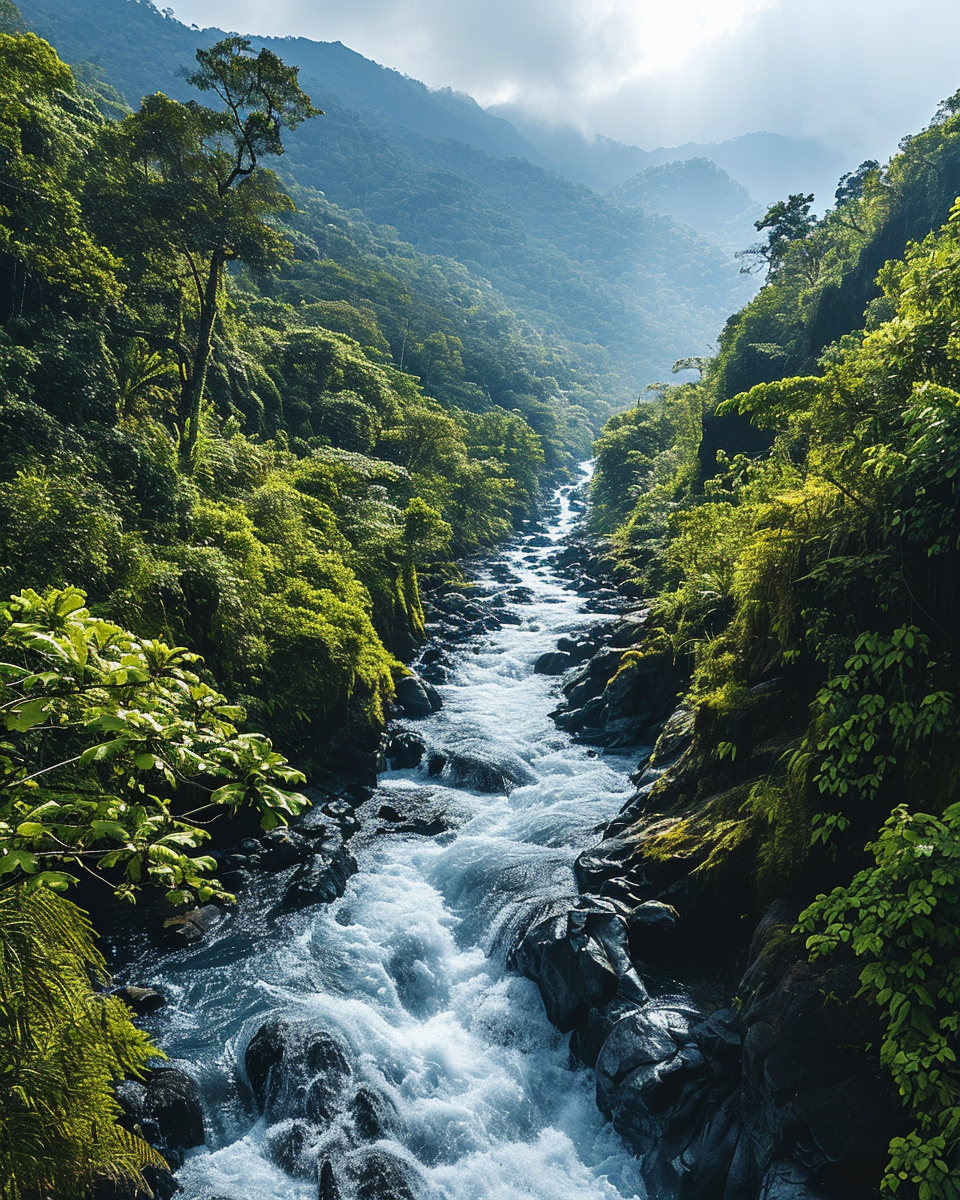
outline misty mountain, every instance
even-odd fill
[[[695,158],[651,167],[611,189],[606,195],[621,206],[638,208],[672,217],[675,221],[688,225],[733,254],[758,240],[754,222],[764,214],[764,208],[755,202],[746,189],[715,164],[704,158]]]
[[[792,193],[815,191],[820,212],[832,204],[837,179],[852,166],[843,157],[816,140],[758,131],[718,143],[688,143],[675,147],[659,147],[650,151],[600,136],[587,136],[572,126],[555,126],[532,119],[515,105],[490,106],[488,113],[508,120],[549,166],[567,177],[599,191],[606,191],[650,167],[705,157],[730,174],[764,207]]]
[[[485,112],[470,97],[436,90],[369,61],[340,44],[296,39],[252,38],[300,68],[300,82],[326,114],[293,132],[281,168],[291,181],[322,191],[330,202],[392,229],[420,252],[456,260],[496,287],[513,309],[547,336],[562,338],[593,356],[602,347],[617,395],[628,397],[649,380],[663,377],[676,357],[706,352],[730,311],[748,300],[756,285],[742,277],[729,254],[668,215],[618,204],[544,166],[543,156],[504,119]],[[195,50],[225,36],[219,29],[189,29],[143,0],[23,0],[23,16],[70,62],[92,61],[134,106],[142,95],[161,90],[180,100],[191,95],[182,70],[193,65]]]

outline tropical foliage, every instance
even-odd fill
[[[10,598],[0,604],[0,1192],[10,1200],[44,1195],[83,1196],[96,1178],[134,1180],[162,1162],[140,1138],[120,1128],[114,1082],[141,1075],[157,1054],[108,984],[88,918],[61,894],[79,880],[97,880],[127,900],[149,886],[175,905],[228,899],[202,850],[211,820],[251,805],[268,829],[303,809],[302,777],[256,728],[265,729],[306,765],[322,768],[331,747],[379,734],[398,661],[423,633],[420,573],[452,570],[451,560],[503,536],[532,510],[548,471],[559,472],[590,438],[585,412],[564,398],[521,327],[492,295],[476,296],[463,318],[448,293],[469,286],[447,263],[392,270],[369,244],[369,235],[318,197],[303,197],[304,215],[262,160],[282,152],[281,131],[315,114],[290,67],[234,37],[201,53],[193,82],[219,106],[186,105],[156,94],[131,113],[95,68],[70,69],[6,7],[0,37],[0,585]]]
[[[837,208],[819,223],[809,220],[809,196],[797,195],[767,215],[769,281],[755,302],[730,321],[719,358],[706,366],[704,383],[667,389],[652,404],[611,420],[598,441],[593,520],[620,558],[655,594],[653,638],[687,673],[695,736],[682,787],[653,789],[680,819],[649,842],[648,854],[693,864],[696,887],[714,911],[757,913],[788,890],[809,898],[801,923],[813,956],[845,951],[860,959],[862,989],[880,1005],[886,1034],[876,1052],[902,1094],[914,1128],[892,1144],[884,1191],[935,1200],[957,1197],[960,1174],[960,1096],[957,1089],[958,959],[955,932],[960,671],[955,630],[960,584],[960,357],[957,352],[960,206],[943,205],[949,220],[881,269],[862,329],[822,348],[817,313],[835,294],[839,328],[858,329],[868,294],[856,275],[879,245],[890,246],[947,185],[934,180],[933,165],[957,153],[954,101],[883,170],[874,165],[842,183]],[[744,418],[768,437],[768,453],[703,455],[709,431]],[[695,424],[706,413],[702,440]]]
[[[90,922],[80,909],[50,890],[7,887],[0,892],[0,1012],[0,1195],[6,1200],[28,1200],[53,1194],[69,1199],[83,1197],[96,1179],[129,1180],[145,1187],[144,1167],[165,1167],[165,1161],[140,1138],[116,1123],[121,1111],[112,1086],[117,1079],[141,1076],[150,1061],[161,1054],[134,1025],[123,1001],[102,991],[107,979],[104,961],[94,946]],[[101,990],[91,989],[91,976]]]
[[[396,654],[412,647],[422,627],[418,576],[503,535],[531,510],[548,471],[560,471],[589,444],[589,414],[563,396],[555,375],[571,374],[561,359],[536,358],[515,319],[450,265],[415,259],[394,271],[365,227],[355,225],[319,197],[303,194],[303,214],[262,160],[283,150],[279,131],[315,114],[290,67],[234,37],[202,52],[193,83],[222,101],[218,109],[147,96],[137,113],[109,120],[45,42],[26,34],[1,36],[5,204],[0,219],[0,541],[0,576],[9,588],[81,586],[100,615],[117,618],[146,636],[201,652],[214,679],[289,750],[318,758],[335,737],[356,737],[381,719]]]

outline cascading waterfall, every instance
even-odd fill
[[[352,846],[360,867],[340,901],[275,918],[252,896],[201,943],[142,969],[169,996],[167,1005],[150,1027],[173,1061],[200,1082],[206,1109],[207,1145],[189,1154],[178,1176],[186,1200],[311,1200],[322,1198],[397,1200],[409,1196],[464,1200],[612,1200],[645,1196],[634,1159],[595,1107],[592,1074],[572,1066],[565,1039],[548,1024],[536,985],[508,971],[506,959],[518,932],[576,896],[573,860],[624,802],[631,762],[574,745],[547,716],[556,701],[556,682],[534,673],[533,662],[564,634],[581,631],[597,620],[552,569],[547,559],[574,523],[567,489],[562,489],[544,536],[522,539],[486,569],[514,576],[508,585],[481,574],[491,594],[522,585],[530,590],[528,602],[506,604],[520,621],[459,646],[440,712],[415,724],[429,747],[455,765],[432,778],[424,768],[386,773],[371,804],[443,813],[444,832],[432,837],[409,833],[361,833]],[[258,1114],[243,1061],[250,1039],[274,1017],[297,1029],[329,1034],[319,1052],[315,1038],[299,1092],[295,1078],[275,1088],[266,1116]],[[513,781],[496,794],[471,788],[471,764]]]

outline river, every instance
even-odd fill
[[[635,763],[574,744],[547,715],[557,702],[557,681],[534,673],[534,661],[563,635],[582,631],[598,620],[547,561],[576,519],[564,488],[541,529],[515,542],[481,569],[477,579],[492,594],[530,588],[527,601],[505,600],[516,621],[456,647],[454,668],[441,690],[443,709],[411,726],[432,746],[519,767],[521,781],[506,794],[490,794],[421,769],[385,773],[372,805],[425,805],[447,814],[453,827],[437,836],[360,834],[351,846],[360,866],[340,900],[272,920],[250,898],[201,943],[139,968],[169,999],[148,1024],[173,1061],[200,1082],[206,1110],[207,1145],[191,1152],[177,1177],[188,1200],[317,1200],[316,1162],[328,1161],[327,1194],[358,1200],[405,1195],[356,1182],[372,1143],[358,1144],[355,1109],[333,1111],[299,1179],[276,1166],[278,1129],[257,1114],[244,1073],[244,1048],[267,1019],[280,1015],[333,1035],[348,1064],[348,1091],[372,1097],[383,1117],[373,1149],[401,1169],[415,1195],[433,1200],[643,1200],[636,1162],[595,1106],[592,1074],[571,1064],[566,1039],[546,1022],[537,986],[507,969],[507,953],[518,930],[576,896],[573,860],[620,807],[630,789],[627,773]]]

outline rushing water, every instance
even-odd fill
[[[352,1086],[364,1085],[385,1099],[394,1116],[380,1147],[416,1169],[419,1193],[433,1200],[610,1200],[644,1197],[635,1162],[595,1107],[591,1074],[571,1065],[566,1040],[547,1023],[536,985],[509,972],[504,961],[516,931],[575,896],[573,860],[623,803],[630,763],[574,745],[547,716],[556,703],[556,681],[533,674],[533,662],[563,634],[583,630],[595,620],[545,561],[574,521],[565,489],[546,530],[551,546],[519,541],[500,558],[520,583],[533,590],[531,602],[508,605],[523,621],[459,646],[440,712],[415,725],[429,743],[512,764],[527,780],[503,795],[480,793],[413,770],[384,774],[374,804],[422,801],[455,817],[456,828],[433,838],[398,834],[370,837],[354,848],[360,866],[341,901],[270,921],[250,903],[224,921],[211,938],[164,961],[151,977],[170,997],[152,1028],[172,1059],[201,1082],[207,1111],[208,1144],[190,1153],[178,1177],[187,1200],[317,1200],[317,1177],[294,1179],[269,1160],[267,1122],[256,1115],[243,1074],[244,1047],[268,1017],[283,1014],[338,1037],[352,1063]],[[343,1200],[354,1200],[348,1173],[340,1169],[352,1154],[349,1118],[336,1118],[319,1149],[337,1168]]]

